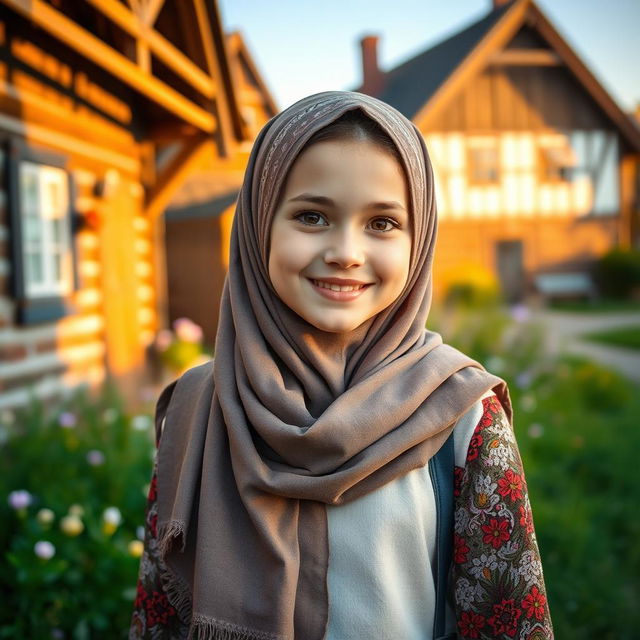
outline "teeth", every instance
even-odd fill
[[[364,285],[347,285],[341,286],[339,285],[326,283],[322,281],[317,280],[313,280],[313,282],[316,286],[334,291],[340,291],[342,292],[358,290],[364,287]]]

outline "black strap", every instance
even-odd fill
[[[435,496],[437,519],[436,552],[436,563],[433,569],[436,592],[436,600],[434,622],[434,640],[445,639],[447,581],[453,553],[454,479],[454,443],[453,431],[442,447],[429,462],[429,470]],[[455,634],[447,637],[455,638]]]

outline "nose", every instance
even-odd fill
[[[337,229],[331,235],[328,246],[325,251],[324,259],[325,263],[336,265],[342,268],[348,268],[362,265],[365,261],[365,253],[363,240],[355,230],[347,228]]]

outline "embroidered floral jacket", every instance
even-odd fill
[[[522,464],[513,432],[502,407],[495,395],[482,399],[483,412],[471,438],[464,467],[455,466],[455,505],[454,546],[451,587],[459,639],[552,640],[553,634],[540,559]],[[166,640],[187,637],[188,623],[182,621],[168,600],[160,579],[162,565],[157,544],[157,511],[156,496],[157,476],[154,468],[149,494],[145,525],[145,548],[142,558],[129,640]]]

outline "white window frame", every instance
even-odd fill
[[[36,299],[68,296],[73,290],[74,281],[73,266],[72,241],[69,210],[70,206],[70,189],[68,173],[62,168],[28,160],[21,159],[18,163],[18,190],[19,214],[21,222],[21,243],[25,298]]]

